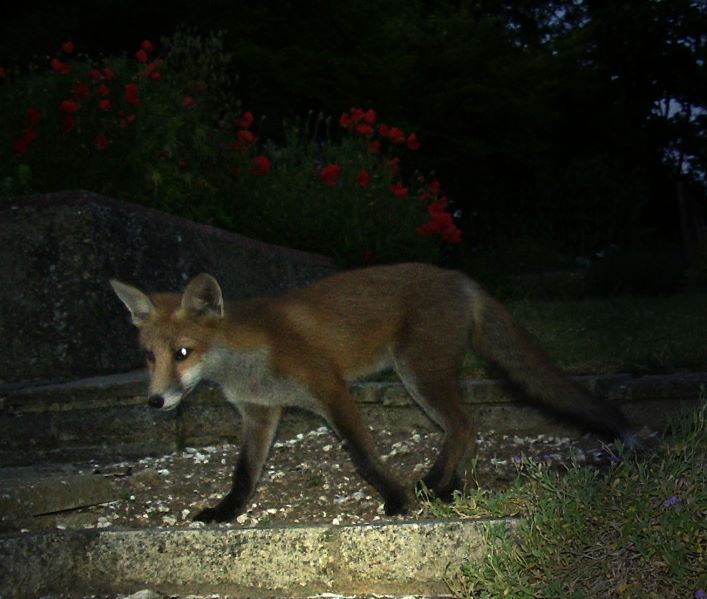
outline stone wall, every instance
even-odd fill
[[[120,202],[83,191],[0,199],[0,337],[4,346],[0,358],[0,383],[55,381],[137,368],[143,363],[136,346],[136,333],[128,320],[127,312],[110,288],[108,278],[117,278],[148,291],[179,291],[193,275],[208,271],[219,280],[227,297],[236,298],[275,294],[334,271],[332,262],[327,258],[267,244],[136,205]]]

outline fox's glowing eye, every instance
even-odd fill
[[[145,359],[149,362],[151,363],[155,361],[155,356],[153,352],[148,350],[146,351],[145,352]]]
[[[186,359],[190,354],[191,353],[191,349],[186,347],[180,347],[175,353],[175,360],[178,361],[182,361]]]

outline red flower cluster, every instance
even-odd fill
[[[153,44],[148,40],[144,40],[141,44],[140,49],[135,53],[135,57],[138,62],[142,63],[146,63],[149,59],[150,54],[153,52],[154,48]]]
[[[248,149],[248,147],[255,143],[257,139],[250,129],[255,120],[252,112],[246,112],[234,120],[234,124],[237,128],[236,136],[238,138],[229,142],[229,149],[244,151]]]
[[[363,110],[364,109],[354,107],[347,112],[342,113],[339,120],[340,126],[347,130],[353,130],[366,137],[371,138],[374,136],[375,132],[374,126],[377,121],[377,114],[373,109]],[[419,149],[420,144],[415,133],[411,133],[406,137],[402,129],[395,127],[391,127],[383,122],[378,127],[378,134],[382,140],[386,140],[393,144],[401,144],[405,143],[408,148],[413,151]],[[381,140],[372,140],[369,146],[369,151],[375,154],[379,153],[381,148]]]
[[[15,141],[14,150],[16,156],[20,156],[26,152],[30,143],[37,137],[37,132],[36,127],[41,117],[39,112],[35,107],[30,107],[27,111],[26,115],[27,119],[27,127],[22,132],[19,138]]]
[[[424,202],[429,201],[427,208],[430,220],[415,230],[419,235],[440,235],[445,242],[455,244],[461,242],[461,231],[454,222],[452,215],[447,212],[448,202],[446,196],[440,196],[441,191],[439,182],[434,180],[428,184],[427,188],[420,193],[420,200]]]
[[[80,104],[74,100],[70,99],[62,102],[60,106],[60,110],[64,115],[64,123],[63,121],[64,131],[69,132],[73,130],[75,126],[75,114],[80,108]]]
[[[115,77],[115,75],[112,69],[108,67],[104,67],[103,71],[96,69],[91,70],[88,75],[92,80],[98,81],[102,79],[111,80]]]
[[[55,71],[63,75],[67,75],[70,71],[70,67],[68,63],[63,62],[57,58],[53,58],[50,62],[50,67]]]
[[[137,115],[131,114],[126,115],[123,111],[120,111],[118,115],[119,121],[119,126],[122,128],[126,128],[130,124],[135,121]]]
[[[360,133],[367,135],[373,135],[373,127],[377,120],[377,113],[372,109],[364,110],[360,108],[351,108],[349,113],[342,113],[339,122],[343,129],[355,129]]]
[[[140,105],[140,101],[138,95],[138,85],[134,83],[130,83],[125,85],[124,91],[125,93],[124,95],[126,102],[134,106]]]

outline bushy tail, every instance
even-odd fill
[[[496,300],[478,287],[474,292],[472,343],[474,350],[501,368],[512,382],[520,387],[533,399],[562,415],[568,416],[594,431],[623,439],[630,444],[633,439],[628,421],[618,408],[594,396],[552,363],[521,326],[515,323],[506,309]]]

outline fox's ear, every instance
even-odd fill
[[[138,327],[142,326],[156,308],[147,295],[138,289],[111,278],[110,283],[113,289],[121,301],[123,302],[130,312],[133,324]]]
[[[205,273],[201,273],[189,282],[182,296],[181,307],[187,312],[195,316],[204,316],[208,315],[220,318],[224,315],[223,297],[221,289],[215,278],[210,275]]]

